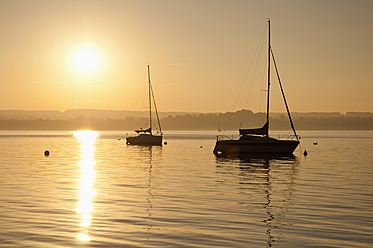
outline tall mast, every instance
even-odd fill
[[[150,130],[150,134],[152,134],[152,123],[151,108],[151,87],[150,72],[150,67],[148,63],[148,75],[149,91],[149,118]]]
[[[270,40],[270,20],[268,20],[268,76],[267,81],[268,79],[267,94],[267,124],[269,128],[269,112],[270,94],[270,56],[271,47]],[[268,136],[268,130],[267,128],[267,132],[266,136]]]

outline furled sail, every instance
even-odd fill
[[[151,128],[145,129],[140,128],[139,130],[133,130],[137,133],[151,133]]]
[[[267,124],[266,122],[262,128],[250,129],[239,129],[239,131],[240,135],[247,135],[251,134],[258,135],[268,135],[268,121]]]

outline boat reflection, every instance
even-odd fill
[[[153,157],[152,150],[152,146],[147,147],[147,148],[149,151],[149,159],[148,164],[149,162],[148,180],[147,185],[148,189],[147,194],[148,192],[148,195],[146,199],[148,204],[146,211],[148,215],[147,220],[148,218],[147,232],[150,233],[152,232],[153,226],[151,223],[152,212],[153,206],[152,202],[154,197],[153,190],[154,192],[153,179],[153,161],[152,155]]]
[[[80,186],[79,201],[77,211],[81,216],[81,220],[80,225],[81,229],[76,237],[81,240],[86,241],[90,241],[91,239],[88,233],[89,226],[91,225],[91,221],[92,217],[91,213],[93,207],[92,200],[96,193],[93,188],[93,184],[95,176],[94,165],[95,164],[94,155],[95,145],[96,139],[99,135],[97,131],[85,131],[74,131],[73,134],[77,138],[80,145],[81,160],[79,162],[80,170],[81,168]]]
[[[148,235],[147,239],[148,241],[150,236],[153,232],[153,225],[154,221],[152,217],[153,207],[153,202],[156,195],[156,191],[157,189],[155,181],[157,178],[158,166],[157,166],[162,156],[162,146],[136,146],[128,146],[127,148],[129,152],[136,155],[135,161],[139,168],[143,168],[144,172],[143,177],[147,179],[146,184],[144,191],[146,203],[145,209],[144,224]]]
[[[281,240],[281,227],[287,210],[291,203],[296,179],[298,162],[296,156],[290,156],[282,157],[246,155],[246,156],[224,156],[217,157],[217,173],[222,174],[236,175],[233,177],[229,177],[229,181],[223,181],[219,183],[230,183],[239,185],[240,194],[248,196],[249,204],[261,204],[265,210],[266,217],[261,221],[266,225],[267,247],[272,247],[276,241]]]

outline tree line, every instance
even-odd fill
[[[130,130],[137,129],[141,127],[145,129],[149,127],[148,120],[146,117],[131,116],[120,118],[80,116],[75,118],[67,119],[34,118],[22,119],[13,118],[13,119],[0,119],[0,130],[76,130],[87,129],[104,131],[105,130]],[[266,119],[265,113],[254,113],[249,110],[241,110],[236,112],[216,113],[198,113],[169,115],[161,118],[162,130],[236,130],[240,128],[253,128],[260,127],[265,123]],[[336,115],[315,117],[315,115],[298,115],[294,116],[293,120],[296,130],[373,130],[373,115],[368,115],[362,117],[358,115]],[[286,114],[275,114],[270,119],[270,129],[275,130],[290,130],[290,126],[288,118]],[[153,124],[157,122],[154,119]]]

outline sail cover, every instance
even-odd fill
[[[151,133],[151,128],[146,129],[142,129],[142,128],[138,130],[133,130],[137,133]]]
[[[262,128],[250,129],[239,129],[239,131],[240,135],[247,135],[251,134],[258,135],[268,135],[268,121],[267,124],[266,122]]]

